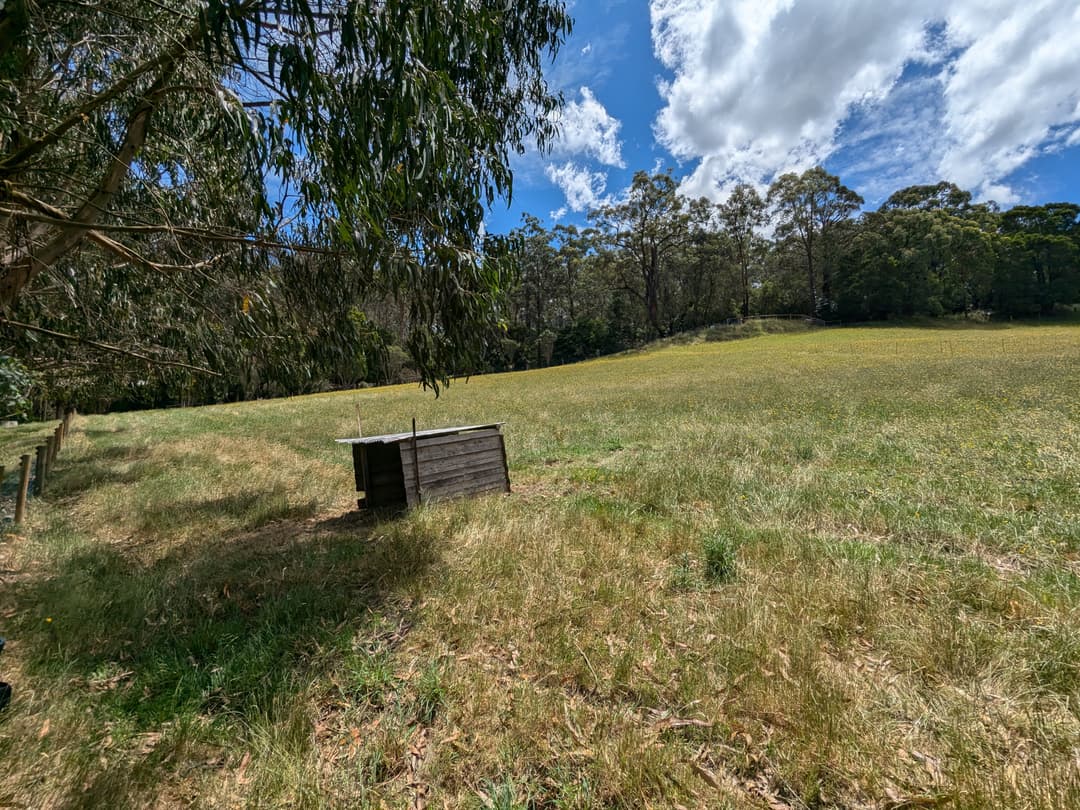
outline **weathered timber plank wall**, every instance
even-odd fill
[[[415,452],[412,438],[398,444],[407,506],[413,507],[420,503],[462,495],[493,491],[509,491],[504,440],[497,427],[458,434],[417,438]],[[414,454],[419,466],[419,475],[415,473]],[[415,489],[419,478],[419,494]]]

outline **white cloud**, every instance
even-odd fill
[[[566,199],[566,206],[576,212],[586,211],[606,201],[603,196],[607,180],[605,172],[593,172],[570,161],[560,166],[549,164],[545,172],[549,180],[561,189]]]
[[[565,206],[561,206],[557,209],[549,212],[549,220],[553,223],[557,223],[563,219],[568,212],[568,208]]]
[[[569,101],[555,120],[561,132],[553,151],[563,156],[587,155],[608,166],[626,168],[621,152],[621,142],[618,136],[622,123],[610,115],[588,87],[582,86],[580,90],[581,101]]]
[[[980,187],[981,198],[988,200],[992,200],[1003,206],[1010,206],[1020,202],[1020,197],[1013,188],[1005,184],[990,183],[982,183]]]
[[[836,0],[828,5],[812,0],[650,0],[654,51],[673,77],[658,84],[665,103],[653,126],[658,142],[682,160],[701,160],[684,185],[688,194],[720,197],[735,178],[763,182],[778,172],[801,169],[825,159],[863,133],[843,126],[854,119],[878,130],[862,162],[897,174],[904,165],[913,182],[943,177],[987,195],[1012,193],[1000,184],[1010,173],[1050,145],[1075,142],[1080,110],[1080,6],[1073,0],[903,0]],[[909,64],[920,67],[917,76],[900,79]],[[912,81],[920,83],[921,99],[910,93]]]
[[[975,7],[974,2],[958,3],[950,17],[947,31],[964,52],[947,68],[945,134],[947,144],[939,166],[941,173],[964,187],[983,187],[984,196],[993,197],[989,187],[1040,152],[1055,126],[1080,121],[1080,6],[1073,0],[1046,0],[1042,2],[998,3],[997,15]]]

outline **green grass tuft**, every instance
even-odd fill
[[[736,543],[730,534],[719,532],[715,532],[704,536],[702,543],[703,573],[706,580],[715,584],[724,584],[733,581],[737,572],[736,552],[737,548]]]

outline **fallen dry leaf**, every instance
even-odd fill
[[[691,766],[696,773],[713,788],[718,789],[722,789],[722,785],[714,773],[699,763],[697,762],[691,762]]]
[[[661,731],[690,727],[711,728],[714,724],[708,721],[692,718],[665,717],[655,722],[655,727]]]
[[[139,754],[144,755],[148,754],[156,747],[162,736],[161,732],[151,732],[142,735],[138,738],[140,741]]]
[[[408,780],[408,786],[412,794],[409,806],[411,810],[425,810],[428,803],[429,787],[421,781],[420,770],[427,753],[430,737],[430,730],[424,727],[416,737],[416,740],[410,748],[407,756]]]
[[[236,779],[238,784],[246,784],[251,780],[246,775],[247,768],[251,760],[251,753],[246,751],[236,772]]]

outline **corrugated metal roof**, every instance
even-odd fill
[[[414,434],[410,432],[355,438],[345,438],[337,439],[336,443],[355,444],[389,444],[411,439]],[[502,426],[505,422],[496,422],[487,424],[430,429],[417,431],[415,435],[419,438],[453,434]]]

